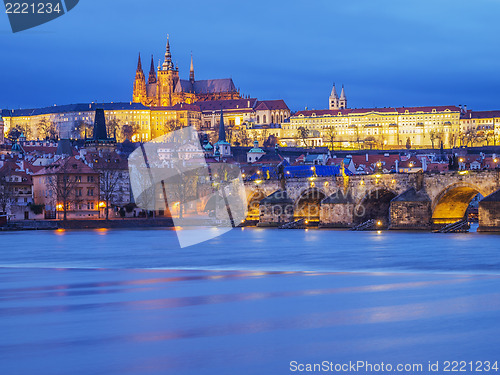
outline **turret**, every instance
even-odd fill
[[[344,109],[347,108],[347,99],[345,94],[344,85],[342,85],[342,89],[339,101],[339,107],[340,109]]]
[[[333,86],[329,99],[329,108],[330,110],[334,110],[339,109],[339,99],[336,90],[335,84],[334,82]]]
[[[174,65],[172,61],[172,56],[170,51],[169,36],[167,36],[167,42],[166,49],[165,58],[162,68],[163,66],[163,70],[174,70]]]
[[[231,149],[230,145],[226,140],[226,135],[223,116],[223,110],[221,109],[220,117],[219,130],[219,138],[215,145],[215,150],[220,152],[220,156],[225,157],[230,156],[231,154]],[[214,156],[216,156],[215,154],[214,152]]]
[[[99,108],[97,110],[96,108],[93,130],[93,140],[96,141],[104,141],[108,140],[108,138],[105,119],[105,114],[103,109]]]
[[[191,53],[191,59],[190,72],[189,79],[191,83],[194,83],[195,79],[194,71],[193,56]]]
[[[149,84],[153,84],[157,82],[157,77],[154,64],[153,55],[151,57],[151,64],[150,69],[148,82]]]
[[[146,86],[145,77],[142,68],[141,58],[139,53],[138,63],[134,82],[133,93],[133,102],[139,103],[143,103],[145,101],[146,97]]]
[[[176,85],[179,79],[179,74],[177,69],[176,69],[172,60],[172,55],[170,51],[170,45],[169,38],[167,35],[167,43],[164,64],[158,69],[157,76],[157,85],[156,89],[157,101],[157,105],[162,106],[170,106],[175,104],[172,99],[172,96]]]

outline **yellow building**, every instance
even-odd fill
[[[500,138],[500,111],[479,111],[463,110],[460,123],[459,146],[483,146],[498,145]]]
[[[178,67],[173,65],[169,39],[167,37],[166,51],[163,64],[155,70],[153,58],[152,56],[150,70],[147,82],[142,68],[142,64],[140,54],[137,66],[133,88],[133,102],[142,104],[153,107],[169,107],[179,103],[186,103],[191,104],[195,102],[211,100],[220,100],[239,99],[240,95],[231,78],[222,79],[200,80],[195,80],[193,60],[191,55],[191,62],[189,80],[180,79]]]
[[[0,144],[3,144],[4,142],[4,122],[0,114]]]
[[[199,131],[201,127],[201,109],[196,105],[183,103],[179,103],[170,107],[151,107],[150,111],[151,121],[151,128],[152,138],[155,138],[164,134],[182,127],[193,126]]]
[[[106,121],[110,125],[114,123],[119,127],[130,127],[130,132],[138,138],[146,141],[151,139],[150,118],[150,109],[142,104],[127,102],[129,103],[91,103],[75,104],[32,109],[6,110],[2,111],[2,116],[5,120],[5,135],[12,129],[16,128],[23,132],[28,140],[44,139],[48,136],[52,137],[47,133],[54,132],[56,137],[69,139],[85,138],[85,129],[91,129],[93,123],[96,108],[104,108]],[[109,128],[109,136],[113,137],[116,130]]]
[[[321,138],[325,144],[346,148],[399,148],[408,146],[415,147],[440,147],[441,140],[446,147],[453,147],[458,139],[453,135],[458,135],[460,131],[460,118],[461,108],[453,106],[438,106],[434,107],[419,107],[383,108],[316,110],[300,111],[290,118],[290,122],[282,124],[282,142],[289,144],[301,144],[305,132],[308,138]]]

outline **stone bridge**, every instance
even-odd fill
[[[500,188],[500,171],[463,171],[440,174],[383,174],[330,177],[292,178],[281,180],[261,180],[245,182],[248,200],[248,220],[263,226],[272,226],[302,218],[310,225],[318,225],[324,227],[351,227],[369,220],[376,220],[379,226],[394,229],[416,229],[427,230],[465,218],[470,203],[478,194],[489,198],[481,202],[479,212],[481,229],[486,230],[500,228],[500,211],[497,203],[497,193]]]

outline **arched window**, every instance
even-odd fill
[[[257,123],[260,123],[260,117],[261,116],[257,115]]]
[[[274,115],[271,115],[271,123],[274,123]]]
[[[263,122],[265,125],[266,121],[266,115],[263,115]]]

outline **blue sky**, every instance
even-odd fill
[[[369,0],[253,1],[81,0],[79,5],[66,15],[34,29],[14,34],[10,30],[6,14],[0,15],[0,45],[1,49],[0,108],[23,108],[94,101],[130,101],[138,53],[142,53],[146,76],[150,57],[154,53],[156,66],[165,51],[166,35],[170,34],[173,58],[179,65],[181,77],[188,79],[191,50],[194,56],[196,79],[232,77],[242,93],[261,99],[284,99],[292,110],[327,107],[332,83],[345,84],[349,107],[438,105],[465,104],[474,109],[500,109],[500,49],[498,45],[500,30],[500,0],[453,1],[443,0]]]

